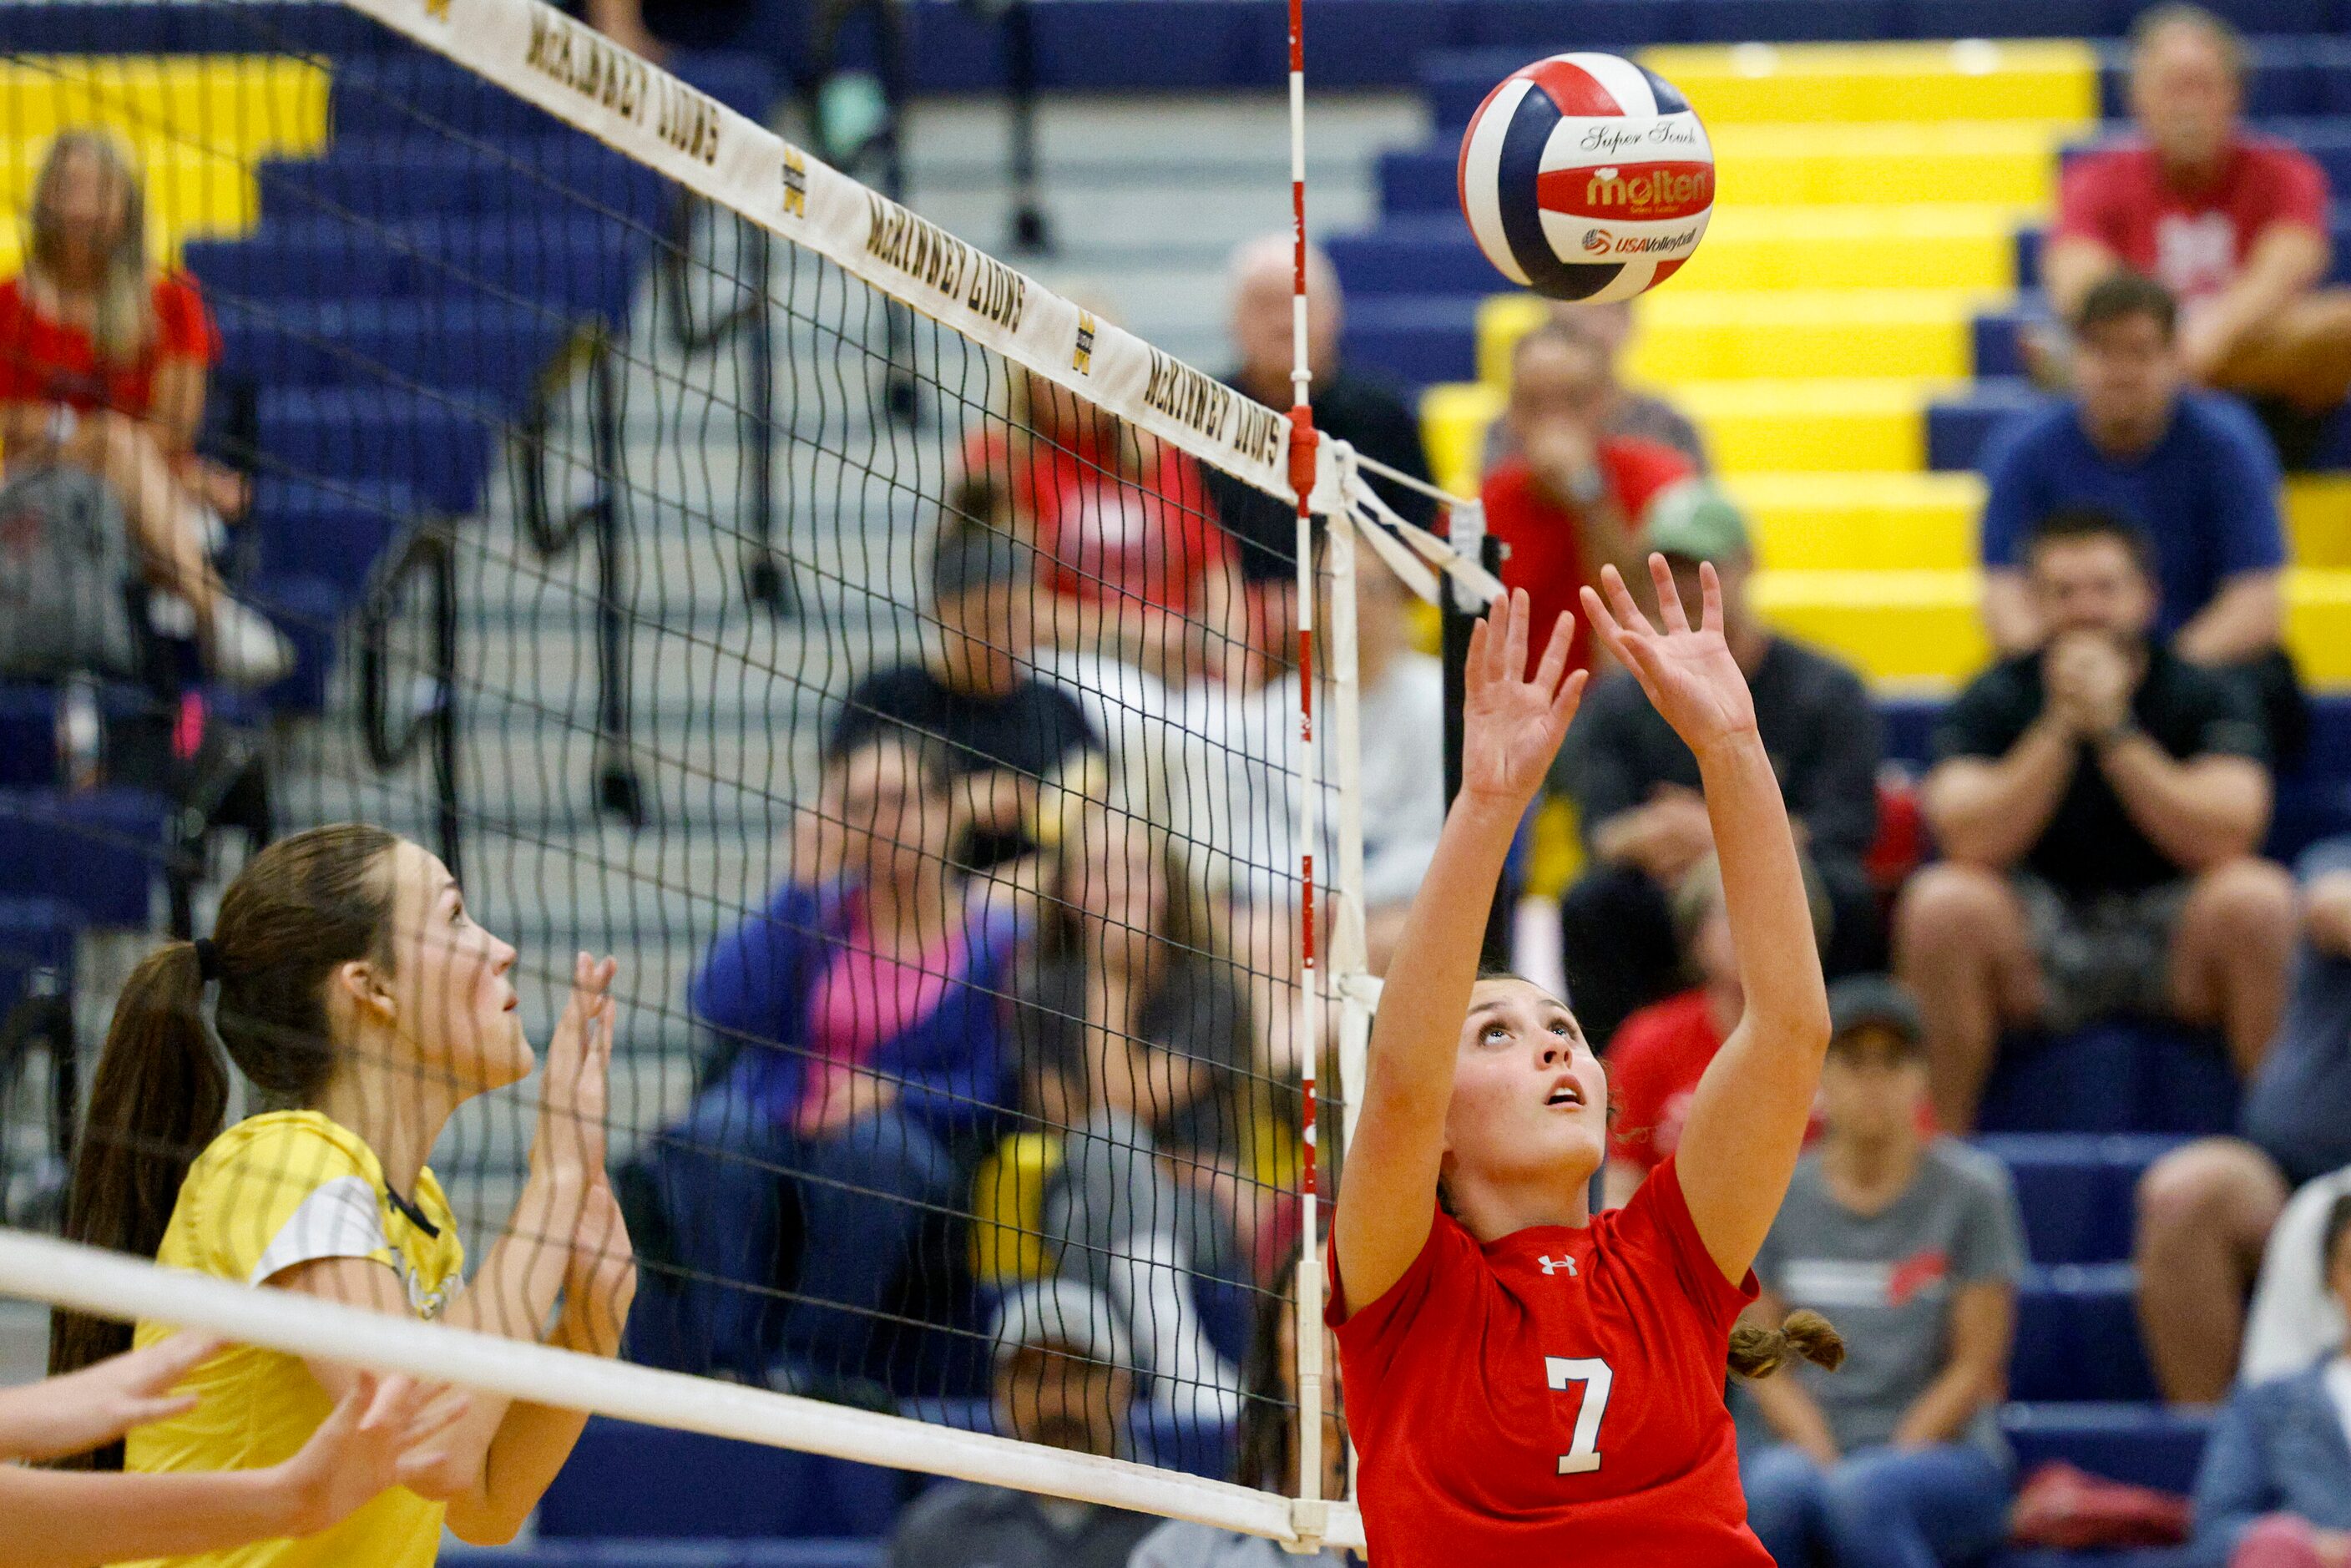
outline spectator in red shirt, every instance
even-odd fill
[[[125,509],[154,584],[186,601],[215,676],[241,685],[266,685],[291,668],[291,649],[265,619],[225,592],[209,559],[217,513],[243,510],[242,481],[195,455],[193,445],[218,342],[210,317],[193,283],[176,273],[156,273],[148,261],[141,181],[122,153],[100,133],[67,131],[54,143],[34,186],[25,270],[0,285],[0,439],[9,473],[63,463],[100,476]]]
[[[1217,525],[1206,486],[1194,461],[1040,376],[1019,373],[1009,420],[991,422],[967,443],[956,510],[1024,536],[1038,551],[1048,640],[1056,646],[1104,653],[1176,686],[1225,664],[1238,649],[1238,628],[1227,628],[1238,596],[1238,570],[1231,542]]]
[[[1504,416],[1519,453],[1489,472],[1481,489],[1488,528],[1510,549],[1501,572],[1506,586],[1530,593],[1536,638],[1547,638],[1559,614],[1574,610],[1581,587],[1598,584],[1601,568],[1613,563],[1631,585],[1649,580],[1635,547],[1635,527],[1653,495],[1692,472],[1688,459],[1667,446],[1607,433],[1608,411],[1614,390],[1607,351],[1589,335],[1555,321],[1529,331],[1513,349],[1509,403]],[[1592,643],[1581,616],[1574,626],[1570,669],[1588,668]]]
[[[2165,5],[2145,15],[2135,31],[2129,97],[2141,138],[2133,144],[2085,156],[2067,170],[2043,274],[2051,303],[2061,318],[2071,319],[2093,284],[2120,267],[2157,277],[2183,301],[2182,350],[2189,371],[2198,381],[2314,412],[2333,407],[2351,386],[2351,289],[2319,287],[2331,265],[2328,182],[2314,160],[2283,141],[2246,132],[2241,124],[2243,58],[2241,41],[2227,23],[2193,5]]]
[[[1723,899],[1719,865],[1711,852],[1683,879],[1673,898],[1674,925],[1692,982],[1689,988],[1635,1011],[1619,1027],[1605,1053],[1611,1098],[1608,1154],[1604,1176],[1604,1207],[1622,1207],[1656,1166],[1675,1152],[1700,1077],[1744,1012],[1745,1000]],[[1826,936],[1830,908],[1809,864],[1803,868],[1816,941]],[[1819,1131],[1817,1111],[1807,1140]]]

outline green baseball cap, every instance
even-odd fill
[[[1644,549],[1698,561],[1724,562],[1745,556],[1750,549],[1749,532],[1742,511],[1719,486],[1704,477],[1693,476],[1677,481],[1656,493],[1645,515],[1640,543]]]

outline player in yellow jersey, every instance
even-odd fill
[[[170,945],[141,963],[122,991],[99,1067],[68,1204],[68,1236],[232,1280],[603,1355],[614,1354],[636,1281],[629,1241],[603,1168],[612,962],[577,958],[569,1001],[549,1044],[528,1175],[505,1233],[467,1283],[453,1213],[424,1161],[454,1109],[470,1097],[522,1081],[534,1063],[517,1015],[513,948],[471,921],[456,882],[434,855],[377,828],[344,824],[299,833],[261,852],[226,890],[212,939]],[[570,1452],[583,1416],[476,1394],[435,1446],[442,1462],[382,1494],[324,1533],[172,1560],[220,1568],[423,1568],[434,1562],[444,1524],[471,1542],[510,1540]],[[346,1367],[237,1347],[206,1360],[189,1380],[194,1408],[131,1432],[122,1463],[143,1473],[271,1467],[296,1453],[356,1380]],[[70,1372],[121,1347],[121,1327],[60,1312],[52,1329],[52,1371]],[[229,1081],[222,1046],[269,1109],[223,1132]],[[137,1343],[156,1343],[169,1330],[141,1323]]]

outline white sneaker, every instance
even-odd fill
[[[214,677],[226,685],[246,689],[264,687],[283,678],[293,670],[297,656],[291,643],[264,615],[224,592],[215,601],[211,635],[206,649],[206,662]]]

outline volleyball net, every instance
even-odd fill
[[[694,55],[658,69],[536,0],[356,0],[348,8],[172,0],[141,56],[15,52],[0,60],[0,159],[23,205],[26,309],[141,248],[170,285],[129,317],[183,361],[152,387],[74,383],[33,333],[0,344],[17,402],[73,407],[130,452],[62,440],[10,453],[8,485],[98,486],[146,584],[132,662],[91,672],[13,671],[0,695],[53,724],[57,764],[0,789],[0,910],[56,1028],[10,1060],[0,1290],[110,1319],[183,1322],[614,1416],[1175,1514],[1282,1538],[1361,1542],[1352,1511],[1300,1515],[1299,1371],[1318,1360],[1320,1266],[1310,1197],[1318,1100],[1332,1137],[1368,1030],[1353,640],[1366,582],[1432,594],[1444,572],[1481,602],[1492,580],[1390,512],[1343,444],[1314,449],[1311,535],[1294,524],[1290,423],[767,131],[778,84],[755,61]],[[590,1154],[624,1220],[640,1281],[619,1364],[541,1347],[554,1306],[527,1291],[467,1329],[372,1318],[246,1281],[420,1218],[413,1190],[329,1220],[315,1197],[350,1154],[256,1135],[196,1167],[237,1206],[223,1239],[174,1235],[163,1254],[241,1281],[211,1286],[40,1231],[108,1241],[99,1189],[135,1166],[179,1176],[219,1130],[200,1108],[167,1112],[96,1049],[129,967],[162,925],[211,942],[192,1020],[235,1061],[224,1117],[332,1106],[393,1187],[394,1144],[448,1115],[428,1161],[475,1268],[580,1284],[601,1230],[533,1199],[550,1144]],[[503,988],[548,1064],[581,951],[615,956],[608,1099],[498,1080]],[[325,1007],[287,1003],[269,896],[371,933]],[[221,682],[204,598],[260,610],[286,636],[291,670],[260,690]],[[284,851],[306,829],[374,822],[413,843],[347,888]],[[155,406],[189,360],[213,361],[200,422]],[[110,180],[140,180],[143,234],[108,230]],[[219,583],[166,560],[176,528],[201,531]]]

